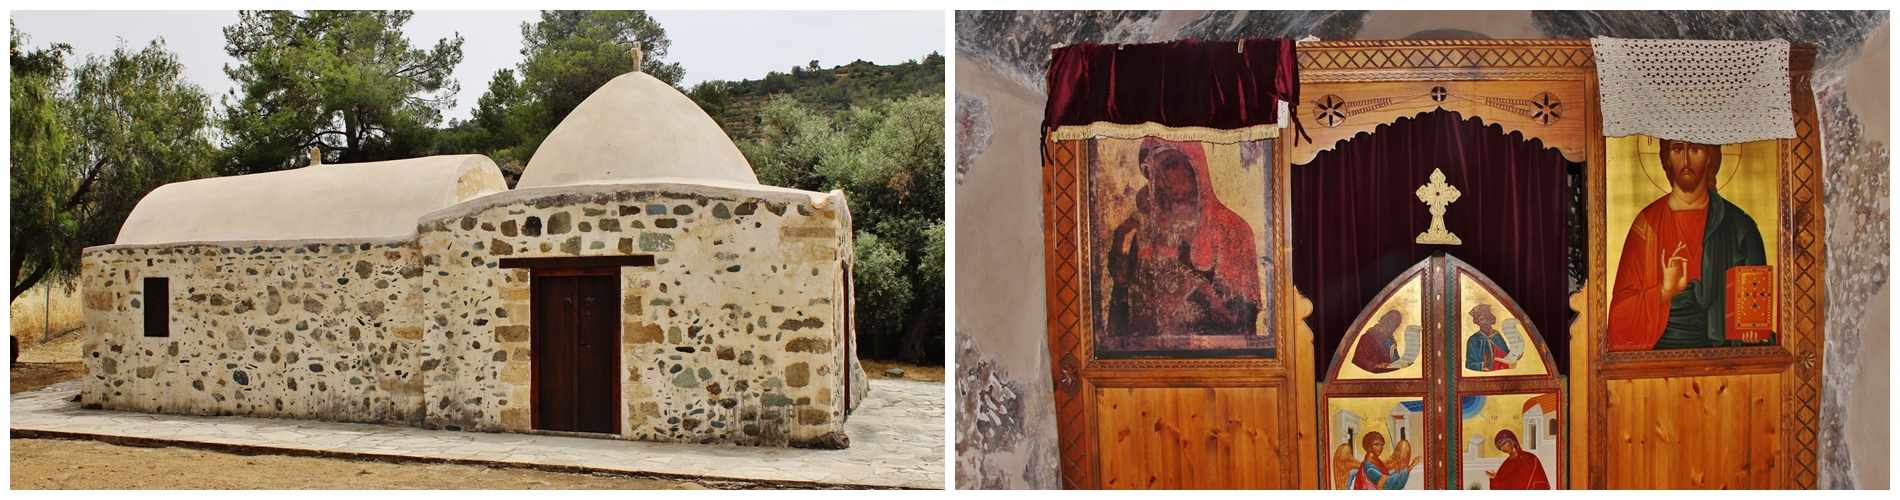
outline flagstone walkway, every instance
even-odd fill
[[[11,437],[58,437],[95,439],[112,442],[189,446],[291,454],[532,467],[553,470],[610,472],[665,477],[699,478],[793,487],[861,487],[939,489],[944,485],[944,397],[942,384],[892,380],[872,380],[870,394],[846,424],[851,446],[845,451],[642,442],[556,436],[448,431],[378,425],[241,417],[201,417],[83,409],[73,399],[79,388],[77,380],[11,396]]]

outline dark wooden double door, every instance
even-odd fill
[[[532,381],[533,427],[538,430],[618,434],[620,417],[619,357],[620,290],[617,267],[598,270],[535,271],[531,279]]]

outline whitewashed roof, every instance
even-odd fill
[[[508,190],[497,166],[483,155],[448,155],[367,163],[318,165],[275,172],[195,180],[164,185],[146,195],[129,214],[117,237],[116,244],[153,244],[191,242],[393,238],[414,236],[420,216],[481,196]]]
[[[753,168],[717,123],[686,96],[664,82],[643,73],[633,72],[616,77],[589,96],[551,132],[535,152],[517,185],[518,189],[568,185],[637,182],[652,179],[693,179],[745,184],[758,184]]]

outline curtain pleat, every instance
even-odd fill
[[[1292,225],[1292,271],[1294,284],[1315,303],[1308,322],[1318,338],[1317,367],[1326,367],[1357,314],[1400,272],[1437,251],[1463,259],[1496,282],[1524,311],[1529,320],[1544,337],[1560,370],[1567,365],[1568,304],[1566,219],[1568,162],[1554,149],[1516,133],[1441,109],[1400,119],[1369,134],[1362,133],[1302,165],[1292,167],[1289,189]],[[1462,246],[1418,245],[1413,239],[1428,227],[1431,215],[1415,193],[1434,169],[1443,169],[1447,181],[1462,193],[1446,212],[1446,227],[1462,239]]]

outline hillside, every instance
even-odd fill
[[[921,60],[892,65],[879,65],[860,60],[826,69],[815,64],[792,68],[789,73],[775,71],[758,80],[724,81],[707,81],[693,87],[688,94],[719,123],[736,142],[751,139],[758,121],[757,108],[774,95],[788,95],[809,106],[828,112],[843,110],[855,104],[922,94],[942,95],[945,70],[944,57],[934,52]]]

